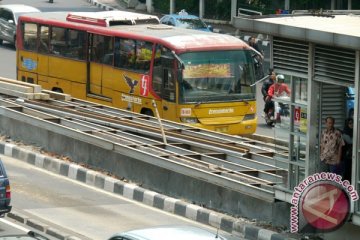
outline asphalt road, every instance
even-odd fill
[[[6,168],[10,180],[12,195],[12,204],[14,210],[41,222],[45,223],[54,229],[58,229],[70,235],[86,240],[90,239],[99,240],[103,240],[108,238],[115,233],[125,231],[132,229],[165,225],[192,225],[204,228],[216,233],[216,229],[206,226],[182,217],[171,214],[107,192],[49,172],[18,160],[4,156],[0,156]],[[239,239],[239,236],[233,236],[224,232],[220,232],[230,240]]]

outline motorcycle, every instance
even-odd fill
[[[264,95],[265,105],[265,121],[269,126],[273,126],[277,122],[281,122],[281,115],[287,118],[290,116],[289,107],[286,101],[289,101],[290,90],[287,84],[284,83],[284,76],[280,74],[276,76],[275,82],[268,88],[266,98]],[[276,97],[277,101],[273,101],[272,97]],[[264,89],[264,84],[263,87]]]
[[[267,103],[271,105],[270,106],[268,110],[265,114],[265,121],[268,126],[273,126],[277,123],[281,123],[282,117],[289,117],[290,113],[288,104],[281,103],[277,102],[271,101],[271,103]]]
[[[275,108],[275,103],[271,100],[266,100],[265,98],[265,105],[267,105],[267,110],[264,117],[265,121],[268,126],[274,126],[275,122],[274,112]]]
[[[265,122],[268,126],[272,127],[274,126],[276,121],[275,120],[274,114],[274,110],[275,109],[271,108],[266,112],[265,113]]]

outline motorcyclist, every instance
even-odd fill
[[[284,96],[284,94],[289,97],[291,92],[287,84],[285,83],[284,82],[285,79],[283,75],[277,75],[276,78],[275,83],[270,86],[268,90],[267,98],[271,98],[270,99],[275,95],[277,97]]]
[[[271,68],[269,70],[269,75],[268,79],[266,79],[263,83],[261,90],[263,97],[263,99],[265,103],[264,109],[265,117],[266,117],[269,110],[269,107],[271,107],[271,103],[267,102],[266,99],[268,95],[268,91],[271,85],[273,85],[276,79],[276,75],[275,71]]]
[[[283,75],[277,75],[276,78],[275,82],[269,87],[267,96],[265,101],[268,103],[267,115],[270,119],[273,118],[274,107],[274,103],[272,100],[273,97],[281,97],[285,95],[286,96],[290,96],[291,92],[287,84],[285,83],[284,82],[285,79]],[[283,109],[284,107],[284,105],[280,103],[280,108]]]

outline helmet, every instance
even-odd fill
[[[277,75],[276,78],[276,82],[283,83],[285,79],[284,76],[285,75]]]

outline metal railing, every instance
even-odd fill
[[[242,8],[238,8],[238,16],[244,16],[246,17],[254,15],[262,15],[262,12],[257,11],[249,9]]]

